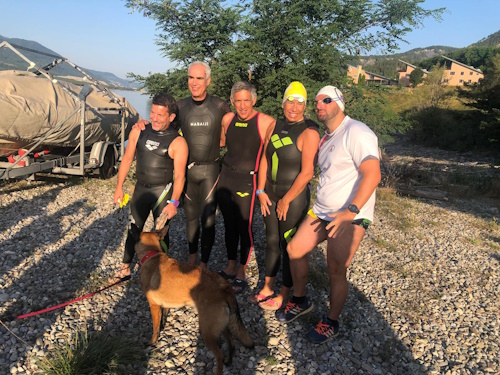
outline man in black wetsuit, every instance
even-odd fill
[[[166,212],[169,219],[176,215],[180,197],[184,188],[186,166],[188,155],[187,143],[170,124],[176,118],[177,106],[173,97],[167,94],[159,94],[153,98],[150,116],[151,123],[142,132],[138,126],[134,127],[130,132],[127,146],[119,168],[117,183],[113,199],[116,204],[120,204],[124,198],[123,185],[135,156],[136,160],[136,175],[137,181],[129,208],[129,219],[128,232],[121,269],[116,273],[111,281],[116,281],[131,274],[130,265],[135,254],[134,249],[135,241],[130,231],[132,222],[142,229],[151,211],[156,221],[162,212]],[[168,245],[168,236],[164,240]]]
[[[222,122],[221,146],[226,145],[228,150],[225,155],[217,191],[217,201],[224,218],[225,230],[225,238],[228,260],[226,267],[220,273],[224,278],[232,280],[234,292],[242,292],[247,287],[246,276],[246,270],[253,248],[252,219],[255,196],[257,173],[263,148],[264,140],[269,127],[274,126],[275,119],[254,109],[257,98],[256,88],[248,82],[241,81],[234,84],[231,91],[231,102],[235,109],[235,113],[229,113],[224,116]],[[238,242],[240,246],[240,261],[238,266],[237,257]]]
[[[192,96],[178,101],[180,128],[189,148],[189,154],[184,206],[187,224],[187,234],[189,245],[189,256],[188,263],[194,265],[198,264],[198,245],[200,234],[200,218],[201,220],[201,267],[206,268],[215,238],[215,216],[216,210],[215,191],[219,175],[219,158],[221,127],[221,122],[224,115],[230,111],[229,105],[224,101],[207,93],[207,88],[210,83],[211,70],[207,63],[196,61],[188,66],[188,86]]]

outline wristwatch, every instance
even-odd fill
[[[352,204],[351,204],[348,206],[348,210],[351,212],[356,213],[354,214],[359,214],[360,211],[356,205]]]

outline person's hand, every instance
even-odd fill
[[[168,203],[166,207],[163,209],[162,214],[165,213],[166,215],[166,220],[164,221],[172,219],[177,213],[177,207],[172,203]]]
[[[265,192],[260,193],[258,196],[261,206],[261,212],[264,217],[271,213],[270,212],[269,206],[273,205],[268,196]]]
[[[145,130],[146,125],[150,123],[148,122],[150,121],[143,119],[133,125],[132,130],[136,129],[140,129],[141,131]]]
[[[123,200],[124,194],[123,189],[120,187],[116,187],[113,199],[113,202],[118,205],[120,205]]]
[[[341,235],[346,228],[349,228],[348,225],[351,226],[353,221],[356,214],[346,209],[345,211],[333,214],[326,215],[334,219],[325,227],[328,233],[328,237],[332,238],[335,236]]]
[[[277,206],[276,210],[279,221],[280,220],[286,221],[286,215],[289,208],[289,202],[282,198],[277,202]]]

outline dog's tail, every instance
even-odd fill
[[[242,320],[240,313],[239,307],[234,293],[228,293],[226,299],[230,311],[228,327],[232,335],[236,337],[245,347],[250,348],[254,348],[254,342],[247,330]]]

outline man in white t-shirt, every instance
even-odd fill
[[[315,100],[316,106],[315,110],[318,120],[326,126],[326,133],[320,142],[318,158],[318,165],[321,171],[317,192],[317,200],[287,247],[293,282],[293,295],[286,308],[277,312],[276,316],[280,322],[290,322],[313,309],[313,304],[306,296],[306,289],[308,266],[307,254],[323,241],[327,240],[327,264],[330,281],[330,306],[328,314],[307,334],[308,339],[321,344],[339,333],[338,319],[348,295],[347,269],[357,250],[366,230],[373,219],[375,200],[375,190],[381,179],[377,137],[366,125],[349,117],[344,114],[344,97],[338,88],[331,86],[324,86],[317,94]]]

